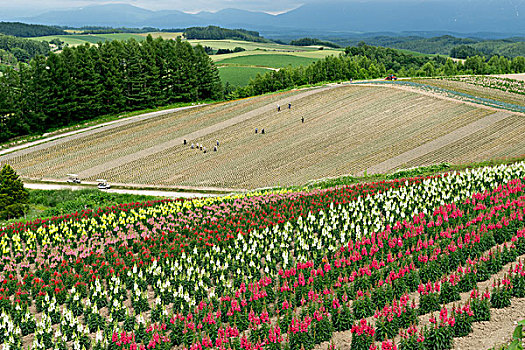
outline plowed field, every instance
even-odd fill
[[[49,144],[0,157],[0,163],[9,162],[23,177],[65,179],[66,173],[76,173],[86,180],[104,178],[111,182],[158,185],[205,186],[236,188],[255,188],[280,185],[299,185],[316,178],[359,173],[415,149],[420,150],[407,165],[416,165],[448,161],[523,155],[524,144],[519,137],[525,129],[525,119],[516,115],[505,115],[497,122],[485,123],[495,111],[408,91],[379,86],[341,86],[283,93],[198,108],[123,126],[119,128]],[[191,143],[205,145],[207,152],[190,148]],[[473,133],[464,132],[471,124],[480,130]],[[447,139],[441,149],[434,144],[441,139]],[[212,150],[218,139],[220,144],[216,153]],[[401,166],[398,162],[385,171]],[[281,104],[281,111],[277,113],[277,104]],[[288,102],[292,102],[292,109],[287,108]],[[433,141],[432,147],[423,147]],[[183,146],[184,138],[189,142]]]

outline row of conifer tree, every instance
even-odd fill
[[[221,98],[223,93],[218,71],[209,57],[201,46],[192,47],[188,42],[158,39],[149,36],[146,40],[140,43],[132,39],[128,41],[111,41],[92,46],[66,47],[60,54],[51,53],[48,57],[38,56],[31,60],[28,65],[20,65],[19,69],[8,69],[0,78],[0,142],[17,136],[38,133],[105,115],[166,105],[178,102],[185,102]]]

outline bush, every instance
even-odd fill
[[[6,164],[0,172],[0,219],[7,219],[16,218],[24,215],[27,210],[28,197],[28,193],[19,177],[10,165]]]

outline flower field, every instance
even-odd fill
[[[312,349],[318,347],[361,349],[434,349],[451,349],[453,338],[470,334],[474,323],[490,318],[491,308],[506,308],[513,298],[525,298],[525,272],[517,257],[525,255],[525,162],[424,178],[412,178],[306,192],[297,191],[261,192],[204,199],[134,203],[11,226],[0,230],[0,342],[4,349],[184,349]],[[489,280],[511,263],[512,269],[487,290],[477,290],[478,284]],[[338,335],[348,333],[348,343],[329,345]],[[469,293],[465,303],[460,294]]]
[[[459,81],[478,86],[486,87],[512,93],[518,94],[525,95],[525,81],[506,78],[501,77],[487,76],[460,76],[456,77],[450,77],[446,80]]]
[[[525,107],[524,97],[525,91],[525,84],[523,81],[489,76],[467,76],[463,77],[450,77],[438,79],[418,79],[413,81],[428,85],[477,97],[482,104],[484,99],[501,102],[504,109],[505,103],[518,106]],[[523,111],[522,109],[517,111]]]

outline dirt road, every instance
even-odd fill
[[[165,191],[155,190],[113,189],[107,190],[103,192],[114,193],[141,195],[154,196],[172,198],[192,198],[205,197],[218,196],[215,194],[211,194],[197,193],[187,192]],[[24,183],[24,187],[31,189],[50,190],[60,190],[64,189],[69,190],[81,190],[89,187],[83,186],[64,185],[58,184],[50,184],[28,183]]]

